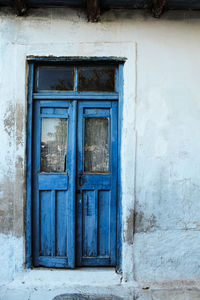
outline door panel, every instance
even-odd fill
[[[33,183],[34,187],[33,216],[33,229],[34,240],[33,244],[34,252],[34,266],[69,267],[74,267],[75,231],[74,227],[75,221],[75,172],[76,132],[76,112],[76,101],[71,105],[66,101],[37,101],[34,106],[34,140],[33,163]]]
[[[116,228],[117,176],[117,102],[106,101],[106,102],[85,101],[79,103],[78,112],[78,130],[77,177],[77,250],[76,262],[78,266],[114,266],[116,263]]]
[[[108,121],[109,121],[108,117],[85,117],[85,126],[84,149],[84,173],[109,173],[109,140],[108,135],[109,125]]]

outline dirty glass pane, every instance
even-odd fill
[[[37,69],[35,83],[35,90],[38,91],[70,91],[74,90],[74,69],[73,67],[53,66],[39,66]]]
[[[78,91],[88,91],[107,92],[114,92],[115,90],[115,68],[113,67],[80,67],[78,71]]]
[[[84,155],[85,153],[84,160],[84,168],[85,172],[94,173],[107,173],[109,170],[109,153],[108,130],[108,118],[96,118],[90,117],[92,118],[86,118],[85,121],[85,140]]]
[[[41,169],[40,167],[41,172],[64,172],[66,168],[66,164],[67,142],[67,119],[61,118],[42,118],[41,129]]]

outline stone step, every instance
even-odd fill
[[[123,298],[117,296],[111,295],[91,295],[75,294],[65,294],[57,296],[52,300],[106,300],[123,300]]]

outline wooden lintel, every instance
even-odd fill
[[[26,0],[13,0],[13,4],[16,10],[17,15],[19,16],[23,16],[27,13],[27,9]]]
[[[88,21],[93,22],[98,22],[100,19],[100,8],[101,0],[87,0],[87,13]]]
[[[159,18],[162,14],[167,1],[168,0],[153,0],[153,2],[152,13],[155,18]]]

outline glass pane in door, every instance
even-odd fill
[[[84,171],[87,173],[109,173],[109,153],[108,130],[108,118],[101,118],[89,117],[85,119],[85,131],[84,164]]]
[[[61,118],[42,118],[41,125],[41,149],[40,172],[65,172],[66,168],[67,141],[67,119]]]

